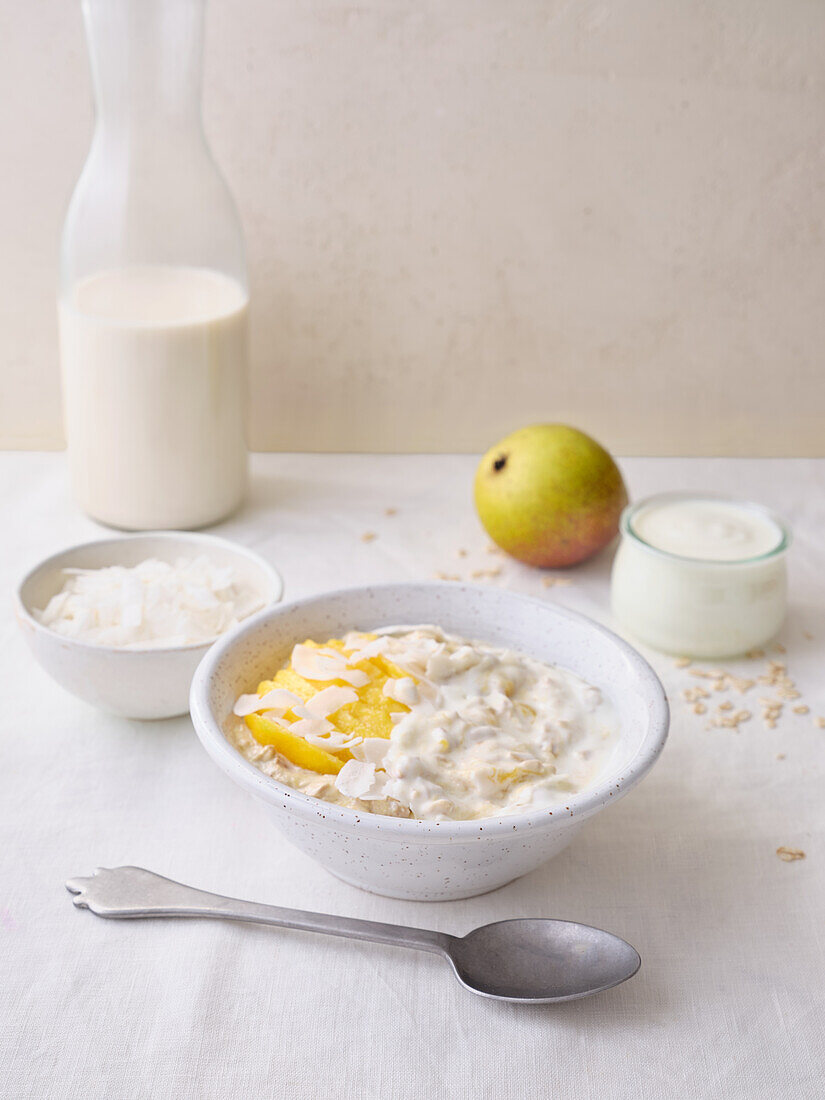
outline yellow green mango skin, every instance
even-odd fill
[[[610,454],[592,438],[577,429],[562,424],[543,424],[524,427],[505,437],[484,455],[475,474],[474,499],[478,515],[489,536],[501,549],[522,562],[539,567],[564,567],[583,561],[607,545],[617,533],[620,515],[629,500],[621,473]]]

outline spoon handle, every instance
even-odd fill
[[[125,866],[111,869],[99,868],[91,877],[70,879],[66,884],[68,890],[76,895],[73,900],[76,907],[89,909],[98,916],[112,918],[170,917],[204,917],[260,923],[395,945],[446,955],[455,937],[434,931],[272,906],[205,892],[179,883],[138,867]]]

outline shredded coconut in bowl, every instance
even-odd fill
[[[43,610],[33,612],[35,618],[44,626],[65,636],[89,643],[122,648],[161,648],[209,642],[261,608],[264,602],[256,590],[240,578],[231,566],[218,565],[202,554],[193,559],[179,558],[172,564],[155,559],[148,559],[131,568],[117,565],[96,569],[64,568],[65,583]]]

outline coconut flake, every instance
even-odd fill
[[[386,773],[376,773],[375,764],[363,762],[356,760],[347,761],[335,779],[335,785],[339,792],[350,798],[370,800],[384,797],[387,778]]]
[[[275,688],[261,696],[254,694],[241,695],[236,702],[232,712],[239,717],[245,717],[250,714],[266,710],[276,711],[281,716],[296,705],[302,703],[301,697],[286,689]]]
[[[341,679],[355,687],[363,686],[369,682],[369,676],[358,670],[347,670],[346,659],[339,651],[308,646],[304,644],[298,644],[293,649],[291,660],[293,670],[304,679],[319,681]]]
[[[297,674],[307,679],[320,680],[336,678],[338,672],[345,669],[346,665],[344,656],[338,652],[302,644],[296,644],[293,648],[291,658],[292,667]]]
[[[279,709],[270,709],[259,712],[259,716],[276,724],[280,725],[283,717],[283,711]]]
[[[340,674],[339,678],[357,688],[362,687],[369,683],[370,677],[364,672],[360,670],[355,669],[348,670]]]
[[[327,718],[342,707],[358,700],[358,694],[351,688],[344,688],[333,686],[321,690],[304,703],[294,708],[294,713],[300,717],[307,718]]]
[[[277,720],[278,725],[295,736],[306,738],[308,735],[319,737],[332,731],[334,728],[331,723],[323,719],[309,718],[311,719],[303,718],[291,723],[282,718]]]
[[[409,707],[416,705],[420,700],[420,696],[414,680],[410,677],[395,678],[391,677],[385,681],[382,691],[385,697]]]
[[[367,641],[363,644],[359,645],[355,639],[366,637],[362,635],[353,637],[353,650],[347,656],[347,663],[351,665],[357,664],[364,660],[368,660],[374,657],[385,653],[389,644],[389,639],[383,636]],[[349,642],[350,636],[348,635],[344,642]]]
[[[383,763],[391,744],[390,739],[369,737],[361,739],[361,743],[351,749],[352,753],[357,760],[378,765]]]
[[[259,710],[264,708],[261,703],[261,698],[256,694],[243,694],[238,697],[233,707],[233,714],[239,717],[245,717]]]
[[[140,602],[134,601],[123,606],[121,618],[121,625],[127,629],[139,628],[143,621],[143,608]]]
[[[363,738],[334,731],[323,735],[316,735],[309,733],[304,735],[306,741],[314,746],[333,753],[351,749],[359,746]]]
[[[286,711],[293,708],[297,704],[301,704],[302,700],[300,696],[290,690],[281,688],[276,688],[270,690],[261,697],[261,702],[272,708],[282,709]]]

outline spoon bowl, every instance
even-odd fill
[[[642,964],[639,954],[631,945],[611,933],[576,922],[540,918],[507,920],[482,926],[455,940],[446,954],[459,981],[469,990],[483,996],[506,1000],[530,1003],[558,1002],[580,998],[612,987],[632,977]]]

